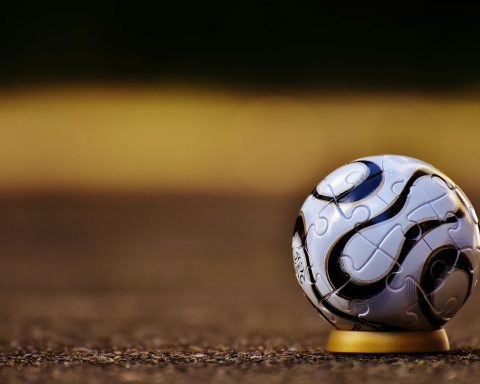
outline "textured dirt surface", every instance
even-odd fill
[[[447,325],[454,351],[446,354],[367,356],[331,355],[323,350],[329,329],[302,296],[294,280],[289,251],[291,222],[300,201],[289,199],[207,197],[183,198],[163,196],[115,197],[44,196],[1,199],[0,243],[2,248],[0,278],[0,382],[26,383],[65,382],[79,383],[196,382],[294,383],[318,381],[333,382],[438,382],[473,383],[480,373],[480,315],[478,290],[455,319]]]
[[[314,379],[323,379],[333,382],[358,382],[359,378],[374,382],[389,380],[427,382],[433,379],[440,381],[470,382],[480,369],[480,354],[475,305],[470,305],[448,326],[454,350],[446,354],[372,356],[332,355],[323,350],[328,328],[313,312],[300,295],[283,292],[280,302],[269,300],[275,293],[266,291],[255,295],[230,292],[205,294],[143,293],[64,294],[54,293],[4,293],[0,302],[3,308],[0,355],[0,377],[6,382],[48,382],[57,380],[75,382],[167,382],[173,380],[179,382],[203,381],[212,382],[305,382]]]

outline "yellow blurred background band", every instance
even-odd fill
[[[467,189],[478,189],[477,147],[480,134],[480,98],[439,95],[362,93],[353,94],[329,93],[313,94],[297,92],[285,95],[183,87],[63,87],[3,89],[0,94],[0,193],[26,193],[48,191],[204,193],[252,194],[278,194],[307,193],[325,174],[343,163],[362,156],[384,153],[395,153],[413,156],[434,164]]]

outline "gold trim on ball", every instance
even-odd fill
[[[444,329],[442,328],[437,330],[429,331],[382,332],[350,331],[333,329],[329,336],[326,351],[334,353],[411,353],[442,352],[449,351],[450,347],[448,337]]]

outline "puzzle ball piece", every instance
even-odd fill
[[[340,331],[431,332],[438,330],[455,315],[468,298],[477,280],[479,260],[479,235],[478,220],[472,205],[462,190],[445,175],[428,163],[409,157],[393,155],[381,155],[358,159],[335,170],[319,183],[305,201],[295,223],[292,247],[296,277],[306,296],[324,319]]]

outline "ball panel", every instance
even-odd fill
[[[330,323],[341,329],[433,329],[458,310],[474,285],[479,268],[479,239],[478,220],[471,204],[462,191],[446,176],[427,163],[403,156],[385,155],[359,159],[336,170],[320,183],[306,200],[301,210],[302,231],[295,230],[292,246],[297,279],[311,302]],[[439,260],[447,265],[450,272],[432,281],[424,274],[425,268],[440,267]],[[448,262],[433,255],[432,249],[441,249],[450,247],[458,257]],[[465,285],[465,275],[470,283]]]

